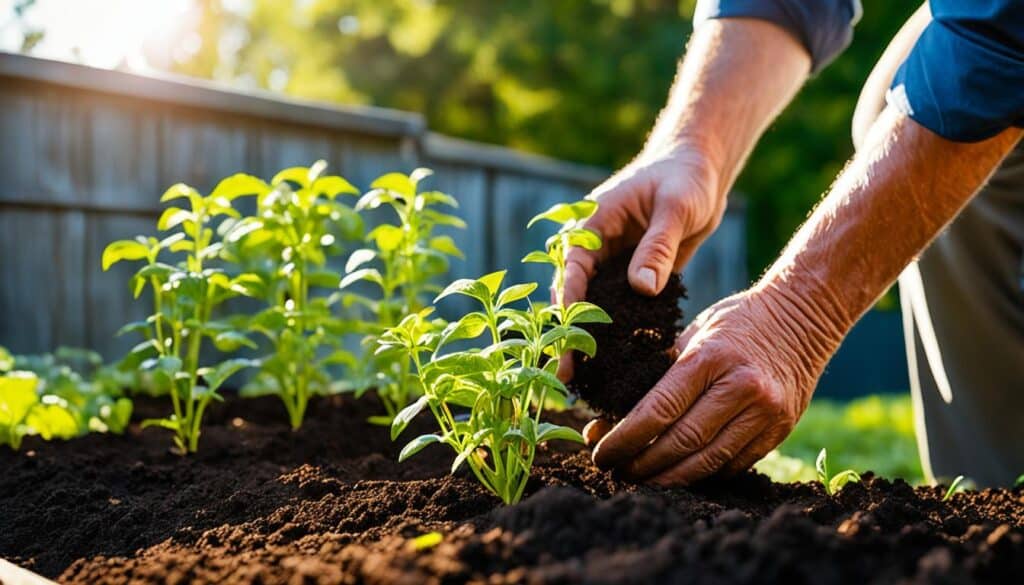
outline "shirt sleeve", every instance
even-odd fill
[[[853,36],[853,28],[860,18],[862,11],[860,0],[698,0],[694,18],[694,27],[709,19],[736,17],[755,18],[771,22],[790,32],[807,50],[812,60],[812,72],[816,73],[825,67],[849,45]]]
[[[933,9],[936,13],[907,58],[898,70],[887,96],[888,103],[905,113],[921,125],[947,139],[968,142],[986,139],[1011,126],[1024,126],[1024,20],[1019,13],[1006,19],[980,20],[976,17],[944,16],[933,2]]]

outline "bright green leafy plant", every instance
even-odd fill
[[[158,221],[158,231],[170,233],[162,239],[140,236],[133,240],[114,241],[104,250],[102,264],[104,271],[121,260],[144,260],[145,264],[130,281],[137,298],[148,285],[152,292],[153,312],[147,320],[126,325],[119,333],[140,332],[145,338],[122,362],[128,370],[139,368],[150,373],[154,384],[169,394],[174,412],[166,418],[143,421],[144,426],[159,426],[172,431],[175,446],[180,453],[197,451],[203,415],[211,400],[223,400],[218,391],[229,377],[255,362],[245,359],[229,359],[211,366],[201,364],[204,339],[223,351],[233,351],[242,346],[256,346],[244,333],[227,322],[214,319],[215,310],[230,298],[240,295],[253,296],[253,286],[260,282],[256,275],[245,273],[231,277],[217,263],[223,252],[223,242],[215,240],[217,226],[226,218],[239,218],[240,214],[232,205],[238,197],[264,192],[267,186],[261,179],[238,173],[222,181],[205,197],[187,184],[175,184],[161,198],[162,202],[184,202],[184,207],[168,206]],[[175,258],[168,263],[162,259],[169,255]],[[229,230],[223,237],[233,237]]]
[[[361,197],[356,205],[356,211],[371,210],[386,206],[394,211],[396,222],[380,224],[367,234],[366,240],[371,246],[356,250],[350,256],[345,269],[347,274],[339,285],[343,290],[359,282],[367,282],[379,289],[379,298],[362,303],[372,312],[372,319],[367,324],[369,356],[365,359],[366,371],[358,388],[360,392],[374,386],[388,414],[372,421],[389,425],[396,414],[409,402],[416,386],[409,384],[408,360],[397,360],[390,354],[373,354],[378,336],[398,323],[402,316],[417,313],[426,306],[430,294],[436,294],[440,289],[434,280],[448,271],[450,257],[463,258],[452,237],[436,233],[439,227],[464,228],[465,224],[460,218],[439,210],[440,206],[457,208],[457,201],[450,195],[436,191],[419,191],[419,183],[432,174],[431,170],[420,168],[408,175],[392,173],[381,176],[371,184],[371,190]],[[421,325],[438,331],[445,326],[440,319],[427,320]]]
[[[817,477],[823,486],[826,493],[831,496],[836,494],[848,483],[861,481],[860,475],[855,471],[851,469],[844,470],[839,472],[834,475],[829,474],[827,450],[822,448],[817,458],[815,467],[817,473]]]
[[[80,435],[90,432],[105,432],[122,433],[129,424],[133,408],[131,399],[123,395],[123,390],[129,382],[124,375],[113,367],[104,365],[101,356],[95,352],[76,348],[60,347],[54,352],[40,355],[18,356],[15,360],[16,369],[33,373],[39,378],[38,391],[44,403],[61,406],[74,417]]]
[[[242,390],[243,395],[277,394],[284,403],[293,430],[301,427],[310,397],[330,393],[332,388],[328,366],[339,364],[355,369],[358,360],[343,347],[343,335],[358,331],[358,324],[340,317],[335,305],[344,304],[351,296],[336,292],[342,275],[330,267],[327,260],[344,252],[343,243],[357,240],[363,233],[363,221],[353,209],[337,199],[343,195],[358,195],[358,190],[343,178],[323,174],[327,163],[319,161],[310,167],[296,167],[283,170],[257,192],[257,215],[224,223],[225,241],[228,257],[243,269],[250,293],[266,302],[266,308],[237,322],[252,332],[264,336],[271,347],[271,352],[260,360],[260,371]]]
[[[522,497],[539,444],[555,439],[583,441],[577,430],[540,421],[547,394],[567,392],[555,374],[561,355],[573,349],[594,356],[597,344],[578,324],[611,321],[604,311],[591,303],[581,302],[565,307],[560,303],[548,306],[528,302],[528,297],[537,287],[536,282],[503,287],[505,270],[474,279],[459,279],[444,289],[434,302],[455,294],[468,297],[480,306],[439,331],[429,320],[430,307],[409,315],[379,338],[379,355],[403,355],[408,362],[409,382],[423,395],[394,418],[391,437],[397,438],[417,414],[429,408],[439,427],[438,433],[419,436],[404,446],[399,458],[403,461],[434,442],[447,444],[457,453],[451,469],[452,473],[465,463],[480,482],[506,503],[515,503]],[[600,247],[600,237],[579,225],[596,210],[596,203],[584,201],[556,206],[530,221],[548,220],[561,224],[561,229],[547,241],[546,251],[530,253],[523,261],[549,263],[555,267],[555,283],[564,284],[565,255],[571,246]],[[473,340],[483,337],[487,344],[460,351],[442,352],[451,342]]]
[[[48,440],[55,438],[71,438],[79,435],[79,427],[74,416],[67,406],[52,397],[40,397],[37,392],[38,378],[32,373],[15,371],[0,377],[0,445],[6,445],[15,450],[19,449],[24,437],[30,435],[39,435]]]

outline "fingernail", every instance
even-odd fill
[[[639,283],[646,287],[650,291],[652,292],[656,290],[657,277],[655,271],[650,268],[644,267],[638,271],[637,275]]]

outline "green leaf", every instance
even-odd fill
[[[152,427],[159,427],[177,432],[181,426],[181,422],[172,416],[172,417],[157,419],[147,419],[142,421],[141,426],[144,429]]]
[[[202,375],[208,386],[210,393],[215,393],[227,379],[242,369],[248,367],[258,367],[259,362],[254,360],[238,358],[228,360],[221,363],[211,369],[207,369]]]
[[[173,206],[164,210],[157,223],[157,229],[161,231],[166,231],[172,229],[186,221],[194,221],[194,215],[192,212]]]
[[[487,274],[478,278],[477,281],[484,284],[487,288],[491,296],[497,294],[506,275],[507,271],[505,270],[501,270]]]
[[[371,183],[371,188],[384,190],[393,192],[405,198],[411,198],[415,195],[416,187],[416,182],[409,176],[397,172],[386,174],[378,178]]]
[[[596,341],[590,333],[578,327],[570,327],[565,337],[565,350],[576,350],[581,352],[592,358],[596,354],[597,348]]]
[[[148,320],[146,321],[135,321],[122,326],[114,335],[118,337],[131,332],[140,331],[148,331],[150,324]]]
[[[345,272],[349,274],[364,264],[377,258],[377,251],[370,249],[365,248],[355,250],[349,257],[345,266]]]
[[[160,198],[160,202],[165,202],[181,198],[188,198],[193,208],[196,208],[203,198],[195,189],[183,183],[179,183],[170,187]]]
[[[412,456],[421,451],[427,446],[434,443],[438,443],[444,441],[441,436],[434,434],[429,434],[417,437],[404,446],[399,455],[398,461],[402,462]]]
[[[36,404],[31,409],[24,423],[34,432],[39,435],[45,440],[50,440],[54,438],[69,439],[78,436],[84,429],[80,429],[78,421],[65,405],[59,404]]]
[[[419,399],[402,409],[395,417],[391,423],[391,440],[394,441],[405,429],[416,416],[428,405],[429,401],[427,396],[421,396]]]
[[[437,225],[448,226],[460,229],[465,229],[466,225],[465,221],[458,217],[453,215],[442,213],[432,209],[425,209],[420,212],[420,216],[427,222]]]
[[[456,245],[453,238],[447,235],[444,235],[431,238],[428,245],[432,249],[445,254],[462,259],[465,257],[463,253]]]
[[[105,249],[102,255],[102,268],[105,272],[114,264],[123,260],[138,260],[147,258],[150,250],[144,245],[137,241],[131,240],[120,240],[111,243]]]
[[[457,352],[434,359],[426,367],[440,372],[449,373],[456,376],[466,376],[490,370],[492,366],[491,362],[486,358],[478,353],[461,352]]]
[[[603,309],[592,303],[581,301],[570,305],[566,311],[566,321],[563,325],[572,325],[578,323],[611,323],[612,319]]]
[[[522,367],[507,371],[509,375],[513,376],[515,385],[519,386],[534,382],[539,382],[552,389],[554,389],[562,393],[568,393],[565,385],[553,374],[540,368],[530,367]]]
[[[439,348],[451,341],[463,339],[473,339],[481,335],[488,328],[488,318],[483,314],[478,312],[474,312],[461,317],[458,321],[449,324],[440,335]]]
[[[420,167],[413,170],[409,177],[413,183],[417,184],[426,178],[433,175],[435,173],[429,168],[424,167]]]
[[[554,265],[558,264],[555,258],[546,252],[540,251],[532,251],[521,260],[522,263],[544,263]]]
[[[476,299],[485,305],[490,302],[490,292],[487,285],[478,280],[466,279],[458,279],[450,284],[440,293],[435,297],[434,302],[435,303],[444,298],[453,294],[458,294],[470,297]]]
[[[433,204],[443,204],[455,208],[459,207],[458,202],[455,198],[448,194],[436,191],[422,192],[417,197],[418,202],[417,209],[423,209],[426,205]]]
[[[845,485],[851,482],[859,482],[861,478],[859,474],[855,471],[848,469],[837,473],[829,482],[829,494],[837,494]]]
[[[600,236],[594,231],[584,228],[577,228],[568,232],[568,241],[569,245],[593,251],[601,248],[602,244]]]
[[[400,227],[388,224],[382,224],[371,231],[366,237],[368,241],[374,241],[379,249],[386,252],[392,251],[398,248],[401,244],[404,238],[404,231]]]
[[[590,217],[597,210],[598,206],[597,202],[585,199],[572,203],[560,203],[553,206],[544,212],[533,217],[529,222],[527,228],[531,227],[540,220],[546,220],[565,225],[570,222],[578,222]]]
[[[242,333],[235,331],[226,331],[216,335],[213,339],[213,343],[219,351],[226,352],[232,352],[243,346],[254,349],[258,348],[257,344]]]
[[[325,176],[316,180],[312,189],[315,194],[319,196],[321,195],[331,199],[343,194],[359,194],[359,190],[344,178],[337,176]]]
[[[584,442],[582,435],[574,429],[549,423],[539,423],[537,431],[537,437],[536,441],[538,444],[546,441],[559,439],[582,443]]]
[[[380,286],[383,286],[383,278],[377,269],[369,268],[364,268],[346,275],[341,281],[339,285],[340,290],[346,288],[356,282],[363,280],[375,283]]]
[[[270,190],[270,186],[260,179],[251,175],[239,173],[221,180],[209,196],[209,199],[217,199],[222,198],[230,202],[239,197],[249,195],[261,196]]]
[[[526,283],[511,286],[501,292],[497,299],[496,306],[500,307],[527,297],[538,287],[537,283]]]
[[[284,169],[276,174],[271,180],[271,184],[275,186],[279,185],[287,181],[296,185],[300,188],[308,188],[310,180],[310,168],[297,166]]]
[[[36,393],[36,389],[39,381],[36,375],[26,372],[12,372],[0,378],[0,425],[11,427],[21,422],[28,414],[32,407],[38,403],[38,397]]]

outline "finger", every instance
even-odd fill
[[[685,224],[680,216],[679,205],[668,198],[663,197],[656,199],[649,227],[642,237],[634,253],[629,266],[628,275],[631,286],[639,293],[649,296],[655,296],[663,289],[676,264],[679,248],[683,239]]]
[[[648,482],[664,487],[688,485],[714,475],[730,463],[767,428],[770,422],[761,410],[749,407],[733,420],[704,448],[683,459],[673,466],[651,478]]]
[[[570,249],[566,259],[564,291],[564,302],[566,306],[585,299],[589,281],[596,273],[596,267],[600,260],[596,252],[574,247]],[[552,302],[556,302],[557,298],[552,298]]]
[[[667,430],[621,470],[627,479],[640,480],[656,475],[709,446],[726,426],[752,403],[748,394],[741,392],[727,392],[722,389],[711,388],[697,399],[693,406]]]
[[[597,445],[593,454],[593,460],[598,467],[605,469],[617,467],[634,456],[646,447],[689,409],[696,399],[710,384],[704,364],[697,351],[679,359],[643,399]]]
[[[748,470],[780,444],[788,434],[788,430],[771,427],[741,451],[733,460],[722,468],[721,472],[722,476],[733,476]]]
[[[592,447],[598,443],[612,428],[612,423],[604,418],[598,418],[591,421],[584,427],[583,432],[584,441],[587,446]]]

